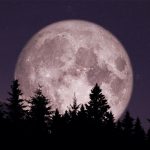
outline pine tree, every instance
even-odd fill
[[[133,120],[135,120],[131,117],[129,112],[126,112],[125,116],[122,122],[124,132],[126,132],[128,134],[132,134],[133,132]]]
[[[87,118],[87,112],[84,105],[82,104],[79,111],[78,112],[78,119],[81,124],[84,123],[86,124]]]
[[[134,119],[131,117],[129,112],[126,112],[125,116],[122,122],[123,132],[123,137],[125,142],[126,140],[128,144],[126,145],[130,144],[133,144],[133,130],[134,124],[133,123]]]
[[[135,122],[134,129],[133,128],[134,132],[134,138],[135,142],[140,144],[141,143],[142,145],[145,140],[145,132],[143,128],[142,127],[141,122],[139,118],[137,118]]]
[[[61,134],[67,136],[65,137],[69,136],[70,132],[70,121],[71,119],[68,111],[66,110],[64,114],[63,114],[61,118],[62,118],[62,126],[61,124],[62,127]]]
[[[116,140],[121,143],[122,141],[123,143],[123,138],[122,140],[123,136],[123,130],[122,123],[119,119],[116,124],[115,133],[115,140]]]
[[[35,91],[35,95],[33,96],[29,102],[31,104],[31,108],[29,112],[29,114],[31,121],[33,125],[33,128],[35,128],[35,132],[39,133],[40,134],[44,133],[48,133],[48,125],[49,121],[52,117],[53,112],[52,110],[52,106],[50,104],[49,98],[48,100],[43,94],[41,88],[41,86],[39,86],[39,88]]]
[[[78,112],[78,126],[80,137],[81,140],[84,141],[82,139],[84,138],[87,143],[86,138],[88,138],[88,130],[89,132],[88,121],[87,112],[84,105],[82,104]]]
[[[149,128],[146,135],[146,140],[149,147],[150,149],[150,128]],[[150,124],[150,119],[148,119],[147,120]]]
[[[4,114],[3,105],[0,101],[0,123],[4,118]]]
[[[77,104],[77,100],[75,95],[74,94],[73,103],[74,104],[70,105],[69,112],[70,117],[73,122],[77,120],[78,110],[80,105]]]
[[[115,121],[114,123],[115,119],[113,114],[110,110],[110,112],[107,112],[106,117],[106,126],[107,130],[113,131],[115,128]]]
[[[8,109],[8,116],[11,121],[17,123],[21,120],[24,119],[25,112],[24,109],[25,106],[23,104],[23,99],[21,98],[23,93],[21,91],[19,88],[20,85],[19,84],[18,80],[14,80],[12,83],[11,88],[11,92],[9,92],[10,97],[6,100],[8,100],[8,103],[6,105]]]
[[[52,118],[52,122],[51,129],[52,135],[58,136],[59,138],[59,134],[60,135],[62,131],[61,132],[62,128],[62,118],[61,113],[60,115],[58,108],[57,110],[56,108],[55,113]]]
[[[65,126],[67,126],[70,122],[70,116],[68,111],[66,110],[64,114],[62,115],[62,119]]]
[[[88,117],[89,120],[92,120],[89,122],[92,122],[96,125],[94,126],[99,126],[103,124],[104,124],[107,119],[107,114],[110,107],[107,102],[106,98],[105,97],[102,93],[102,91],[98,85],[97,83],[94,88],[91,90],[90,99],[90,100],[86,106]]]
[[[6,133],[4,133],[5,131],[4,132],[5,128],[5,123],[4,114],[3,105],[4,104],[0,103],[0,133],[2,138]]]
[[[71,134],[75,136],[78,134],[78,113],[79,105],[77,104],[77,100],[75,96],[74,94],[73,102],[72,106],[71,104],[68,111],[69,113],[70,118],[69,127],[68,125],[69,129],[68,131],[69,135]]]
[[[147,139],[147,144],[149,147],[150,149],[150,129],[148,129],[146,137]]]
[[[121,138],[123,130],[122,127],[122,123],[119,119],[116,124],[116,137],[117,135],[120,139]]]

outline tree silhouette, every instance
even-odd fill
[[[107,112],[106,117],[105,127],[108,134],[110,135],[114,134],[115,126],[115,122],[114,124],[115,119],[113,114],[111,113],[113,112]]]
[[[79,131],[77,130],[79,130],[78,123],[78,110],[80,105],[77,104],[77,100],[75,95],[74,94],[73,102],[72,106],[71,104],[68,110],[68,112],[70,120],[68,126],[68,133],[70,137],[70,134],[74,135],[76,137]]]
[[[147,145],[150,149],[150,129],[148,129],[146,137],[147,139]]]
[[[133,128],[134,132],[134,138],[133,136],[135,143],[138,143],[136,144],[140,145],[144,144],[145,138],[145,132],[143,128],[142,127],[141,122],[139,118],[137,118],[135,122],[134,129]]]
[[[24,108],[25,106],[23,104],[23,99],[21,98],[23,93],[21,91],[19,88],[20,85],[19,84],[18,80],[14,80],[12,83],[11,88],[11,92],[9,92],[10,97],[6,100],[8,100],[8,103],[6,105],[8,109],[8,116],[10,120],[17,123],[24,118],[25,113]]]
[[[3,105],[0,101],[0,120],[2,120],[4,119],[4,114]],[[0,122],[1,122],[2,121],[0,121]]]
[[[117,148],[118,142],[126,148],[132,147],[136,148],[146,149],[146,145],[150,147],[150,129],[146,134],[142,126],[139,117],[135,120],[131,117],[129,112],[126,113],[123,119],[116,122],[105,97],[102,93],[102,91],[98,85],[98,84],[95,85],[90,94],[90,101],[86,104],[78,105],[76,97],[73,98],[73,102],[64,113],[60,114],[59,110],[57,109],[53,112],[52,106],[50,100],[45,97],[42,92],[41,86],[36,90],[34,96],[30,98],[29,103],[28,114],[24,109],[24,100],[22,99],[23,95],[19,87],[18,80],[13,80],[11,87],[11,92],[9,92],[9,96],[8,101],[6,105],[0,103],[0,139],[2,144],[3,139],[10,143],[10,145],[18,146],[18,143],[23,145],[25,141],[27,143],[32,145],[34,149],[45,146],[55,146],[56,150],[58,145],[62,147],[66,149],[66,142],[70,143],[75,149],[82,145],[84,149],[91,147],[92,149],[96,149],[98,147],[107,149],[110,148]],[[2,108],[7,105],[7,110]]]
[[[107,112],[106,115],[106,126],[108,126],[108,128],[114,128],[115,124],[114,123],[115,119],[113,114],[110,110],[110,112]]]
[[[116,124],[115,133],[116,138],[115,136],[115,138],[119,143],[123,142],[123,130],[122,123],[119,119]]]
[[[29,102],[31,104],[31,108],[29,112],[29,115],[34,129],[33,129],[35,132],[35,134],[47,134],[48,132],[48,127],[49,119],[53,118],[52,117],[53,112],[52,110],[52,106],[50,104],[49,98],[48,100],[42,93],[41,86],[39,86],[39,88],[35,91],[35,95],[33,96]]]
[[[86,145],[86,144],[89,139],[89,131],[90,129],[88,125],[89,122],[88,121],[87,110],[86,110],[84,105],[82,104],[78,112],[78,132],[80,136],[79,135],[79,140],[82,141],[82,144]]]
[[[76,122],[77,120],[78,114],[78,110],[80,105],[77,104],[77,100],[75,95],[74,94],[73,103],[74,104],[70,105],[69,109],[69,113],[71,120],[71,122]]]
[[[4,112],[3,106],[4,106],[1,102],[0,105],[0,136],[3,137],[4,137],[6,133],[5,133],[7,129],[6,128],[6,124],[4,116],[5,110]]]
[[[127,111],[124,118],[122,122],[123,130],[123,137],[125,142],[126,140],[127,144],[126,146],[131,145],[129,144],[133,144],[133,130],[134,124],[133,123],[134,119],[131,117],[129,112]]]
[[[90,98],[90,102],[89,100],[88,104],[85,105],[87,110],[88,118],[90,121],[94,123],[94,126],[99,126],[104,124],[107,118],[107,114],[110,107],[107,102],[107,101],[105,97],[102,93],[102,91],[98,85],[97,83],[94,88],[91,91]]]
[[[148,145],[150,148],[150,127],[147,132],[146,138],[147,140]],[[150,123],[150,119],[146,120]]]
[[[21,142],[20,138],[24,133],[24,127],[25,127],[24,123],[25,119],[25,115],[26,111],[23,109],[25,108],[24,104],[24,100],[22,98],[23,93],[22,92],[19,87],[20,85],[18,81],[19,80],[14,80],[13,82],[12,80],[11,90],[12,91],[8,92],[9,96],[9,98],[7,98],[7,102],[5,106],[6,106],[7,115],[7,119],[5,119],[5,126],[8,127],[4,129],[6,133],[5,134],[11,139],[13,139],[15,134],[16,139],[19,143],[19,141]]]
[[[89,142],[90,143],[98,143],[99,139],[100,140],[102,145],[104,146],[107,139],[106,133],[105,131],[105,127],[107,119],[107,117],[110,107],[107,102],[107,100],[103,94],[102,95],[102,91],[98,85],[97,83],[91,91],[90,96],[90,101],[86,104],[85,105],[87,113],[87,120],[88,136],[93,138],[90,141],[87,139]]]
[[[62,116],[62,120],[65,127],[66,129],[70,123],[70,116],[68,111],[66,110],[64,114]]]
[[[51,129],[52,135],[59,136],[60,136],[60,135],[62,131],[62,118],[61,114],[60,114],[58,109],[56,109],[54,114],[52,118],[52,122]]]
[[[133,120],[135,120],[131,117],[129,112],[126,112],[125,116],[122,122],[124,132],[126,132],[130,134],[134,133],[133,132]]]
[[[79,111],[78,112],[78,119],[81,127],[85,128],[85,126],[87,123],[87,112],[84,105],[82,104]]]

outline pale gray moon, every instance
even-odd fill
[[[63,113],[73,101],[74,92],[77,99],[78,104],[86,104],[89,100],[89,93],[96,83],[100,85],[102,92],[106,97],[113,113],[116,119],[120,117],[126,108],[129,102],[131,96],[133,83],[133,76],[131,64],[128,56],[124,48],[120,42],[111,33],[100,26],[90,22],[79,20],[67,20],[54,23],[44,28],[34,35],[23,49],[19,57],[18,61],[16,65],[15,74],[15,79],[18,79],[21,85],[21,89],[27,99],[34,95],[33,91],[37,88],[39,84],[43,86],[43,91],[44,95],[48,97],[51,101],[53,108],[57,108]]]

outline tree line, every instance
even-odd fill
[[[58,109],[54,110],[49,99],[43,95],[42,88],[43,87],[39,86],[32,97],[28,100],[22,99],[23,95],[18,80],[14,80],[12,83],[8,98],[6,102],[0,104],[0,142],[1,144],[5,142],[11,143],[11,146],[17,146],[20,144],[25,147],[33,146],[33,148],[37,148],[41,145],[43,149],[49,149],[54,146],[55,148],[59,147],[70,147],[71,149],[78,148],[82,145],[84,147],[92,147],[92,149],[111,148],[137,148],[141,147],[143,149],[150,148],[150,129],[146,133],[142,126],[139,118],[133,119],[128,111],[122,120],[115,121],[114,115],[110,110],[110,106],[108,105],[107,100],[103,94],[101,89],[97,83],[91,91],[90,96],[89,94],[90,99],[87,104],[78,104],[75,96],[74,96],[72,105],[68,106],[68,108],[65,113],[61,114]]]

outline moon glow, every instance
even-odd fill
[[[60,112],[64,112],[70,104],[72,104],[74,92],[77,99],[78,104],[86,104],[89,100],[89,93],[96,83],[100,85],[102,92],[106,97],[113,113],[116,119],[120,119],[119,118],[126,108],[130,99],[132,91],[133,79],[133,75],[130,61],[128,56],[124,48],[118,40],[109,32],[102,27],[93,23],[85,21],[77,20],[67,20],[55,23],[54,23],[44,28],[34,35],[24,48],[21,53],[17,62],[15,72],[15,79],[18,79],[21,85],[21,89],[25,96],[25,98],[28,98],[34,94],[33,91],[35,91],[39,84],[43,86],[43,91],[44,95],[48,97],[51,101],[53,108],[58,108]]]

